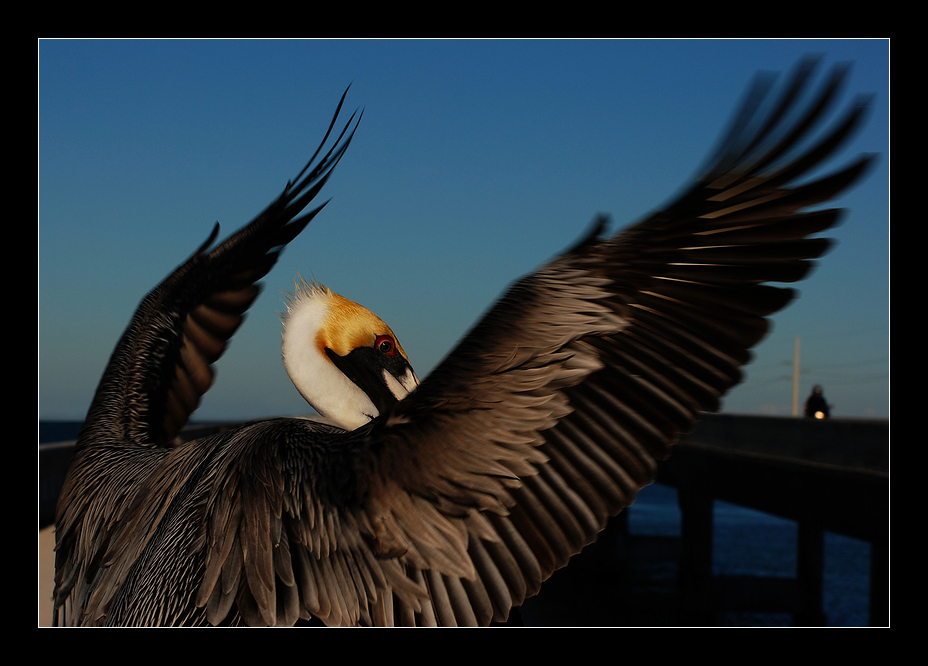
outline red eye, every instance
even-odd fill
[[[383,354],[387,356],[394,356],[397,352],[394,340],[389,335],[380,335],[376,337],[374,347]]]

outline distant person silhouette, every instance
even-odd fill
[[[816,384],[805,404],[805,416],[808,418],[825,419],[830,417],[829,406],[824,398],[822,386]]]

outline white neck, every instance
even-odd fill
[[[288,299],[288,311],[283,319],[284,323],[282,346],[283,361],[289,376],[304,399],[321,415],[336,422],[341,427],[351,430],[365,424],[378,415],[378,411],[367,394],[345,376],[326,354],[326,347],[343,356],[365,341],[370,345],[378,331],[390,329],[381,320],[364,308],[316,284],[309,284],[301,280],[297,284],[295,293]]]

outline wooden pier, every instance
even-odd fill
[[[677,445],[671,458],[661,465],[657,482],[676,487],[682,516],[678,590],[683,615],[693,624],[710,624],[712,615],[723,610],[758,610],[790,612],[796,625],[823,625],[822,588],[824,573],[824,532],[828,531],[866,541],[870,544],[870,626],[887,626],[889,619],[889,430],[887,421],[827,420],[711,415]],[[795,521],[798,526],[796,578],[792,579],[766,578],[729,578],[712,576],[713,504],[717,499]]]

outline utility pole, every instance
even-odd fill
[[[794,341],[793,379],[793,389],[792,412],[793,417],[797,417],[799,414],[799,393],[800,355],[800,338],[797,336]]]

